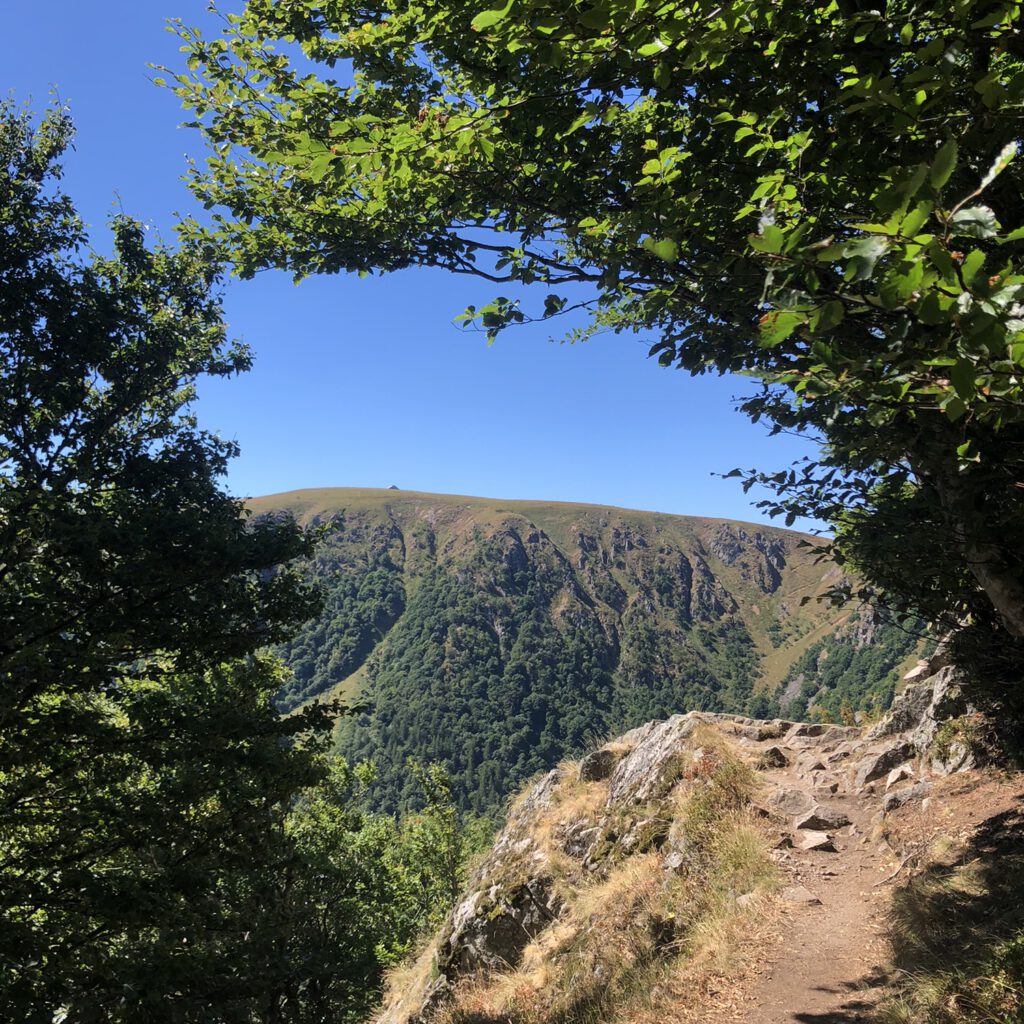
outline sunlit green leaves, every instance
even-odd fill
[[[643,241],[643,247],[658,257],[662,260],[670,262],[677,258],[679,250],[679,246],[677,242],[670,238],[662,238],[660,239],[648,238]]]
[[[980,205],[956,210],[947,221],[951,235],[965,236],[981,239],[987,239],[994,238],[1000,229],[994,213],[988,206]]]
[[[475,16],[470,24],[473,31],[478,32],[491,27],[497,24],[508,16],[516,0],[509,0],[504,6],[483,11]]]

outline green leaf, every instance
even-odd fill
[[[786,311],[775,311],[765,315],[761,321],[761,330],[760,347],[774,347],[786,340],[796,328],[805,322],[806,318],[805,314]]]
[[[845,313],[844,304],[839,300],[829,300],[815,314],[812,320],[812,329],[816,332],[823,332],[831,330],[843,320]]]
[[[641,57],[646,57],[656,55],[663,52],[668,48],[666,44],[659,39],[655,40],[640,47],[636,51],[637,55]]]
[[[773,254],[781,253],[785,238],[781,229],[775,225],[768,225],[760,235],[752,234],[748,236],[748,242],[755,251]]]
[[[667,238],[656,240],[649,237],[643,241],[643,247],[663,260],[667,262],[675,261],[678,255],[678,243],[671,239]]]
[[[984,239],[996,237],[999,227],[994,213],[989,207],[982,205],[962,209],[953,214],[949,221],[952,234]]]
[[[584,12],[578,18],[579,22],[587,27],[600,31],[609,26],[610,22],[610,17],[608,7],[600,6],[595,6]]]
[[[966,284],[970,285],[973,281],[984,264],[985,258],[985,254],[980,250],[974,250],[968,254],[961,266],[961,274]]]
[[[474,17],[471,23],[471,29],[475,32],[479,32],[500,22],[506,18],[511,10],[515,0],[509,0],[504,7],[485,10]]]
[[[965,413],[967,408],[965,403],[959,397],[953,396],[949,396],[940,403],[940,407],[947,417],[954,422],[960,419]]]
[[[971,362],[961,359],[950,369],[950,379],[959,397],[966,401],[974,397],[976,391],[975,386],[975,367]]]
[[[921,200],[901,222],[899,228],[900,234],[909,238],[916,236],[927,221],[934,209],[934,204],[927,200]]]
[[[958,152],[957,142],[953,139],[949,139],[938,151],[932,163],[929,174],[930,183],[936,190],[940,190],[947,182],[952,174],[957,162]]]
[[[890,244],[889,240],[879,235],[872,235],[847,244],[843,248],[843,255],[847,257],[848,261],[845,274],[846,280],[855,282],[867,280],[871,278],[878,260],[888,251]]]

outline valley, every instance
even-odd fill
[[[653,719],[691,710],[841,719],[866,711],[877,715],[891,703],[900,666],[914,655],[920,639],[890,623],[873,621],[869,609],[835,608],[821,598],[843,578],[840,569],[815,555],[816,538],[786,530],[731,521],[574,504],[495,500],[388,490],[329,489],[291,492],[250,501],[254,516],[291,514],[304,526],[322,531],[310,570],[325,592],[325,610],[279,650],[295,677],[278,698],[284,711],[335,698],[368,706],[338,723],[338,747],[349,759],[375,762],[374,801],[384,811],[406,810],[417,798],[405,759],[443,762],[451,772],[454,795],[463,810],[488,814],[532,776],[606,737]]]

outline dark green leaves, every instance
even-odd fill
[[[958,153],[958,147],[955,139],[951,138],[941,146],[931,166],[929,173],[929,182],[936,191],[941,190],[949,180],[956,166]]]

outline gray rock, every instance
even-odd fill
[[[887,793],[883,799],[883,813],[888,813],[915,800],[923,798],[930,790],[928,783],[922,782],[910,787]]]
[[[808,737],[819,737],[823,735],[826,730],[826,726],[819,723],[800,723],[791,732],[791,736]]]
[[[888,747],[863,759],[857,767],[855,784],[857,789],[863,789],[867,784],[884,777],[894,768],[912,758],[916,752],[916,747],[911,741],[905,741]]]
[[[944,776],[976,767],[977,761],[975,754],[970,747],[960,742],[953,742],[949,747],[944,757],[934,757],[931,761],[932,771],[936,774]]]
[[[561,847],[566,854],[580,860],[584,859],[600,835],[601,829],[588,820],[584,819],[567,829],[562,840]]]
[[[868,732],[866,737],[869,741],[908,732],[914,729],[921,723],[934,697],[933,686],[927,680],[908,685],[895,699],[887,715]]]
[[[798,817],[794,827],[799,830],[816,831],[825,831],[838,829],[850,824],[850,819],[846,814],[840,811],[816,807],[813,811],[806,815]]]
[[[774,745],[764,750],[756,763],[756,767],[761,770],[781,768],[787,767],[790,763],[789,759],[781,747]]]
[[[836,794],[840,788],[837,780],[823,773],[817,773],[812,777],[812,781],[815,788],[829,794]]]
[[[482,969],[494,969],[517,965],[525,946],[554,919],[560,906],[548,878],[533,878],[509,892],[491,890],[474,892],[456,907],[439,949],[438,959],[444,974],[449,978]]]
[[[802,789],[792,788],[780,788],[768,798],[769,805],[784,814],[794,816],[808,813],[815,807],[815,802],[811,794]]]
[[[904,780],[912,777],[914,773],[911,763],[906,763],[895,768],[890,771],[887,777],[885,787],[887,791],[895,785]]]
[[[921,660],[902,677],[905,683],[913,683],[920,682],[927,678],[931,673],[929,662],[926,660]]]
[[[686,740],[702,721],[701,716],[692,712],[685,715],[676,715],[664,721],[656,723],[642,735],[634,748],[620,760],[610,778],[608,806],[645,802],[666,792],[677,780],[681,772]]]
[[[689,869],[692,863],[692,858],[688,856],[686,852],[678,849],[674,849],[669,852],[664,859],[663,864],[663,868],[667,873],[681,874],[685,874]]]
[[[813,905],[821,905],[822,901],[814,894],[804,886],[793,886],[782,890],[781,897],[785,902]]]
[[[826,832],[818,831],[806,831],[800,836],[795,844],[797,849],[804,851],[836,852],[832,836]]]
[[[918,754],[928,754],[938,730],[943,723],[973,710],[963,693],[958,672],[948,661],[948,651],[940,650],[928,663],[930,674],[924,681],[909,684],[894,702],[889,714],[867,734],[868,741],[896,735],[905,735]],[[963,770],[974,765],[964,759],[950,771]]]
[[[620,754],[608,748],[601,748],[592,752],[583,758],[579,767],[579,779],[584,782],[601,781],[610,777],[620,757]]]

